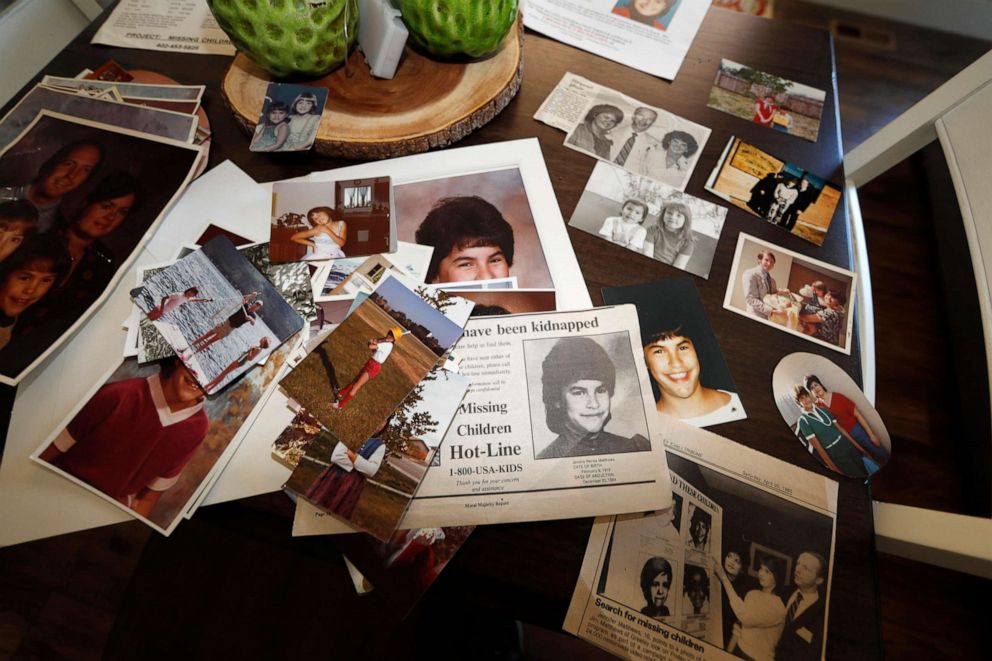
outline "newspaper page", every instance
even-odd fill
[[[711,0],[656,0],[649,2],[641,0],[527,0],[524,7],[524,26],[557,40],[655,76],[670,80],[674,79],[705,16]]]
[[[670,507],[672,488],[659,439],[671,434],[667,426],[676,420],[654,415],[653,398],[643,361],[635,307],[627,305],[569,313],[551,313],[473,318],[453,351],[461,361],[458,369],[473,381],[402,523],[403,528],[441,527],[558,519]],[[299,504],[294,534],[346,533],[345,528]]]
[[[117,6],[92,39],[93,44],[161,51],[206,54],[235,55],[236,49],[216,22],[208,7],[206,0],[121,0]]]
[[[745,658],[781,660],[823,658],[836,523],[837,483],[734,443],[720,436],[679,423],[676,434],[664,437],[673,490],[673,507],[667,510],[599,518],[593,525],[579,579],[562,628],[622,658],[689,660]]]

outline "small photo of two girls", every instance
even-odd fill
[[[272,83],[268,86],[261,113],[249,149],[258,152],[273,152],[304,151],[311,148],[317,135],[322,113],[328,98],[328,89],[320,87]]]

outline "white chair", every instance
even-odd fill
[[[980,304],[990,388],[992,394],[992,216],[992,52],[988,53],[850,152],[844,157],[852,246],[859,283],[860,310],[859,325],[864,392],[871,402],[875,399],[874,327],[868,258],[856,189],[938,138],[946,158],[963,219],[973,265]],[[992,579],[992,519],[963,516],[875,501],[874,518],[878,550]]]

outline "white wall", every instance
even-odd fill
[[[986,40],[992,39],[992,0],[806,0],[812,3],[826,5],[847,11],[869,15],[937,30],[959,34]]]
[[[87,17],[69,0],[20,0],[0,16],[0,76],[0,106],[12,97],[80,32],[90,23]]]

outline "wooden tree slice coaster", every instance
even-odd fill
[[[354,47],[347,65],[320,79],[298,83],[329,88],[330,92],[314,146],[315,150],[323,155],[359,160],[390,158],[447,146],[492,120],[518,92],[521,80],[523,29],[518,19],[497,53],[485,59],[467,62],[445,62],[431,59],[407,46],[393,79],[383,81],[372,76],[361,52]],[[263,104],[266,90],[273,77],[239,52],[223,79],[222,92],[239,125],[250,134],[255,130]]]

